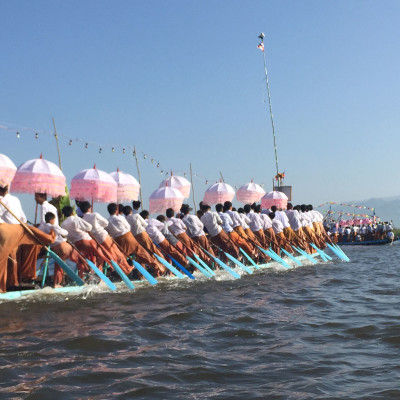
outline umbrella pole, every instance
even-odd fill
[[[141,204],[142,210],[143,208],[142,192],[142,188],[141,179],[139,165],[136,151],[136,147],[134,147],[134,151],[133,154],[135,158],[136,162],[137,172],[138,172],[138,176],[140,187],[139,191]]]
[[[195,197],[195,192],[193,182],[192,169],[192,165],[190,162],[190,173],[192,189],[193,200],[194,208],[195,212],[197,213]]]
[[[38,206],[38,203],[36,203],[35,213],[35,217],[34,224],[36,227],[37,221]]]
[[[56,140],[57,148],[58,155],[59,165],[60,170],[62,170],[61,159],[60,149],[59,147],[58,134],[57,134],[55,122],[54,117],[52,118],[54,130],[54,136]]]
[[[220,170],[220,174],[222,181],[223,183],[224,181],[224,179],[221,171]]]

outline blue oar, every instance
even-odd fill
[[[247,259],[256,269],[260,269],[260,268],[248,254],[241,248],[239,248],[240,251]]]
[[[188,256],[186,256],[186,257],[192,265],[196,268],[204,275],[209,278],[213,277],[212,276],[208,271],[201,266],[191,258]]]
[[[114,260],[110,259],[110,261],[114,269],[118,274],[122,280],[130,290],[134,289],[134,285],[133,284],[126,275],[121,268]]]
[[[331,261],[333,259],[329,256],[315,245],[314,243],[310,243],[311,246],[316,250],[323,260],[323,261],[327,262],[330,258]]]
[[[348,261],[349,263],[350,260],[343,250],[336,244],[333,244],[333,241],[332,243],[334,246],[336,248],[343,254],[346,259],[346,261]]]
[[[215,272],[202,260],[201,259],[197,254],[193,253],[193,255],[200,264],[208,271],[211,276],[214,276],[215,274]]]
[[[240,275],[238,274],[228,266],[220,260],[211,254],[206,250],[203,248],[204,251],[217,263],[224,269],[230,273],[231,275],[237,279],[241,278],[240,277]]]
[[[50,253],[46,252],[44,268],[43,269],[43,275],[42,279],[41,288],[43,288],[45,284],[45,279],[47,274],[49,258],[49,254]]]
[[[266,250],[259,246],[257,246],[259,249],[277,262],[284,266],[286,268],[290,268],[292,267],[288,264],[272,250]]]
[[[346,255],[345,255],[340,251],[328,243],[326,243],[327,245],[336,256],[342,260],[347,262],[350,261]]]
[[[156,285],[158,282],[143,266],[136,261],[131,258],[132,262],[133,262],[134,266],[151,285]]]
[[[86,260],[86,261],[90,267],[106,284],[112,291],[114,291],[116,290],[116,286],[110,281],[108,277],[106,277],[100,269],[91,261],[87,259]]]
[[[195,280],[195,277],[184,267],[174,258],[163,250],[159,245],[154,242],[153,242],[160,250],[161,251],[169,257],[174,264],[185,274],[191,279]]]
[[[46,245],[45,247],[49,254],[54,260],[64,271],[73,281],[75,281],[78,286],[83,286],[85,283],[78,275],[74,273],[70,267],[55,253],[48,247]]]
[[[316,264],[318,263],[312,256],[302,249],[294,246],[291,246],[297,251],[301,254],[308,259],[314,264]]]
[[[154,252],[154,255],[161,264],[162,264],[175,275],[180,279],[184,278],[184,275],[174,267],[162,258],[156,254]]]
[[[237,265],[245,271],[250,274],[251,274],[254,272],[249,268],[245,266],[245,265],[228,253],[224,252],[226,256],[230,259]]]
[[[300,260],[299,260],[283,248],[281,248],[281,252],[282,251],[291,259],[299,266],[303,266],[303,265]]]

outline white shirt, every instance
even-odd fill
[[[46,224],[45,220],[45,216],[47,212],[50,212],[54,214],[55,216],[55,224],[57,225],[59,224],[57,208],[51,204],[47,201],[44,201],[41,205],[41,211],[40,218],[41,216],[40,224]]]
[[[92,230],[92,225],[87,222],[81,218],[75,215],[73,215],[64,220],[60,227],[68,231],[68,239],[73,243],[74,243],[80,240],[91,240],[91,236],[87,233]]]
[[[233,222],[231,218],[228,213],[219,212],[218,214],[220,217],[222,221],[222,227],[225,232],[228,233],[232,232],[233,230],[232,225],[233,227]]]
[[[91,231],[93,235],[99,243],[103,243],[106,239],[108,235],[108,233],[105,229],[109,224],[109,222],[102,216],[98,213],[94,212],[96,213],[85,213],[83,217],[83,219],[93,226]]]
[[[235,227],[241,226],[241,219],[238,212],[237,211],[227,210],[225,213],[229,215],[233,223],[232,228],[237,228]]]
[[[192,238],[195,237],[199,237],[205,235],[203,228],[204,228],[204,225],[196,215],[192,215],[188,214],[184,216],[182,220],[186,226],[188,235]]]
[[[249,225],[251,221],[249,217],[246,214],[242,213],[238,213],[239,217],[240,217],[241,225],[243,229],[249,229]]]
[[[281,233],[283,230],[283,224],[278,220],[274,218],[272,221],[272,227],[275,233],[276,234]]]
[[[23,222],[26,223],[27,221],[26,217],[24,213],[19,199],[11,194],[7,193],[4,197],[0,196],[0,200]],[[5,223],[14,224],[20,224],[11,214],[6,208],[0,205],[0,217]]]
[[[172,217],[168,219],[167,224],[168,227],[172,234],[176,236],[182,233],[186,232],[186,226],[183,221],[180,218]]]
[[[127,216],[126,215],[126,219],[129,224],[130,225],[133,236],[135,236],[144,232],[145,231],[148,224],[139,213],[133,213]]]
[[[42,225],[40,229],[44,232],[48,234],[50,234],[52,230],[53,231],[55,232],[56,236],[54,243],[50,244],[50,247],[53,247],[67,240],[66,237],[68,236],[69,232],[65,229],[62,228],[58,225],[53,225],[49,223],[46,223]]]
[[[307,226],[312,227],[312,223],[311,219],[308,215],[308,212],[302,212],[301,214],[300,212],[301,223],[302,221],[302,226],[305,227]]]
[[[207,230],[210,236],[213,237],[217,235],[221,232],[222,229],[220,225],[222,225],[222,221],[217,212],[215,212],[208,210],[201,218],[201,222],[203,223]]]
[[[131,231],[131,227],[127,221],[126,218],[120,215],[111,215],[108,220],[109,223],[106,229],[110,236],[114,238],[121,236]]]
[[[279,220],[282,224],[284,228],[290,227],[290,223],[289,222],[288,217],[284,211],[276,211],[275,214],[275,219]]]
[[[164,228],[164,223],[155,219],[151,219],[146,221],[148,223],[146,227],[146,231],[151,239],[151,240],[157,244],[159,244],[165,240],[165,236],[161,233]]]
[[[260,215],[253,212],[255,211],[251,210],[247,215],[247,216],[250,220],[249,226],[252,231],[254,232],[258,231],[263,228],[263,222]]]
[[[300,215],[298,211],[296,210],[286,210],[286,214],[288,218],[291,228],[295,231],[299,230],[302,226],[301,220],[300,219]]]
[[[272,227],[272,222],[270,218],[267,214],[257,214],[260,215],[261,219],[263,223],[263,227],[262,228],[264,231]]]

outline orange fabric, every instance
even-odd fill
[[[254,248],[246,241],[242,238],[234,231],[233,231],[229,233],[229,235],[232,240],[237,246],[241,248],[250,256],[253,254],[254,250]]]
[[[164,239],[164,241],[159,244],[160,248],[164,250],[166,253],[172,257],[179,263],[183,266],[186,266],[188,263],[188,261],[184,255],[168,242],[168,240]]]
[[[146,231],[134,236],[135,238],[142,247],[148,250],[152,253],[154,253],[163,258],[164,258],[163,254],[162,253],[153,242],[150,237]]]
[[[7,277],[7,287],[18,286],[19,284],[18,270],[17,253],[17,248],[15,248],[11,253],[9,256],[7,268],[8,268]]]
[[[259,242],[263,248],[267,247],[267,241],[265,237],[264,231],[261,229],[258,231],[253,232]]]
[[[278,241],[275,232],[272,227],[271,227],[266,230],[265,231],[266,247],[267,247],[271,246],[272,250],[279,255],[280,253],[280,246],[278,245]]]
[[[262,245],[258,239],[251,230],[250,228],[245,228],[244,231],[246,235],[249,239],[257,244],[257,245],[262,247]]]
[[[101,245],[104,249],[103,251],[105,252],[106,256],[116,262],[121,268],[125,274],[129,274],[132,271],[133,267],[128,264],[126,255],[123,254],[116,244],[108,234],[106,238],[101,244]],[[110,267],[113,268],[112,264]]]
[[[225,252],[230,254],[231,255],[236,258],[238,258],[239,254],[239,248],[231,241],[229,237],[226,233],[225,231],[221,230],[221,232],[211,238],[211,241]]]
[[[180,242],[182,242],[185,248],[185,254],[191,256],[191,252],[195,253],[197,255],[206,263],[210,263],[211,261],[210,257],[200,248],[196,245],[192,239],[188,236],[186,232],[181,233],[176,236],[178,238]],[[187,250],[190,249],[189,251]]]
[[[215,256],[215,253],[212,248],[206,235],[201,235],[203,236],[197,236],[192,239],[212,255]]]
[[[51,248],[64,262],[68,259],[78,265],[78,271],[84,268],[78,264],[82,264],[82,263],[77,252],[68,242],[63,242]],[[55,262],[54,275],[54,285],[58,285],[62,282],[63,276],[63,269]]]
[[[24,244],[29,245],[36,245],[37,241],[24,229],[22,225],[16,224],[12,224],[0,223],[0,292],[6,292],[6,287],[8,271],[7,265],[8,261],[8,255],[12,253],[15,249],[15,248]],[[54,242],[55,236],[54,231],[50,234],[46,234],[38,229],[30,226],[30,228],[33,232],[41,241],[45,245],[47,245]],[[36,275],[36,264],[35,266],[35,277]]]
[[[283,232],[279,232],[281,233],[276,234],[277,241],[281,248],[283,248],[287,251],[291,253],[293,252],[293,250],[290,245],[289,245]]]

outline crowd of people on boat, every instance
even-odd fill
[[[61,225],[57,208],[48,202],[46,193],[35,193],[35,200],[39,207],[39,223],[36,227],[29,225],[18,198],[8,193],[8,187],[0,188],[0,285],[0,292],[20,288],[24,282],[33,282],[37,277],[37,259],[46,255],[42,245],[46,245],[64,261],[69,260],[76,264],[79,276],[83,278],[90,272],[86,259],[90,260],[102,269],[115,261],[130,279],[138,275],[134,267],[133,258],[156,277],[169,273],[164,262],[176,262],[189,270],[193,270],[188,257],[197,256],[208,265],[212,266],[215,256],[228,263],[225,252],[245,264],[250,258],[256,262],[268,262],[271,258],[260,250],[270,248],[278,255],[283,251],[294,253],[292,244],[310,254],[316,252],[315,246],[321,249],[326,247],[325,241],[329,239],[323,226],[323,216],[310,205],[293,206],[290,202],[285,210],[273,206],[263,210],[259,204],[247,204],[242,208],[235,209],[231,202],[215,205],[215,212],[209,205],[201,203],[196,214],[188,204],[183,204],[178,214],[171,209],[153,219],[147,210],[139,211],[142,203],[133,200],[132,205],[111,203],[107,205],[108,219],[93,211],[90,203],[86,201],[76,202],[76,207],[63,206]],[[65,283],[63,269],[56,263],[54,269],[53,284],[56,288]]]
[[[386,222],[380,221],[376,223],[371,223],[367,225],[359,225],[353,224],[344,226],[335,221],[329,221],[324,221],[324,226],[327,233],[331,238],[334,243],[340,243],[362,242],[385,241],[391,242],[395,240],[395,235],[393,231],[393,226],[391,222]]]

